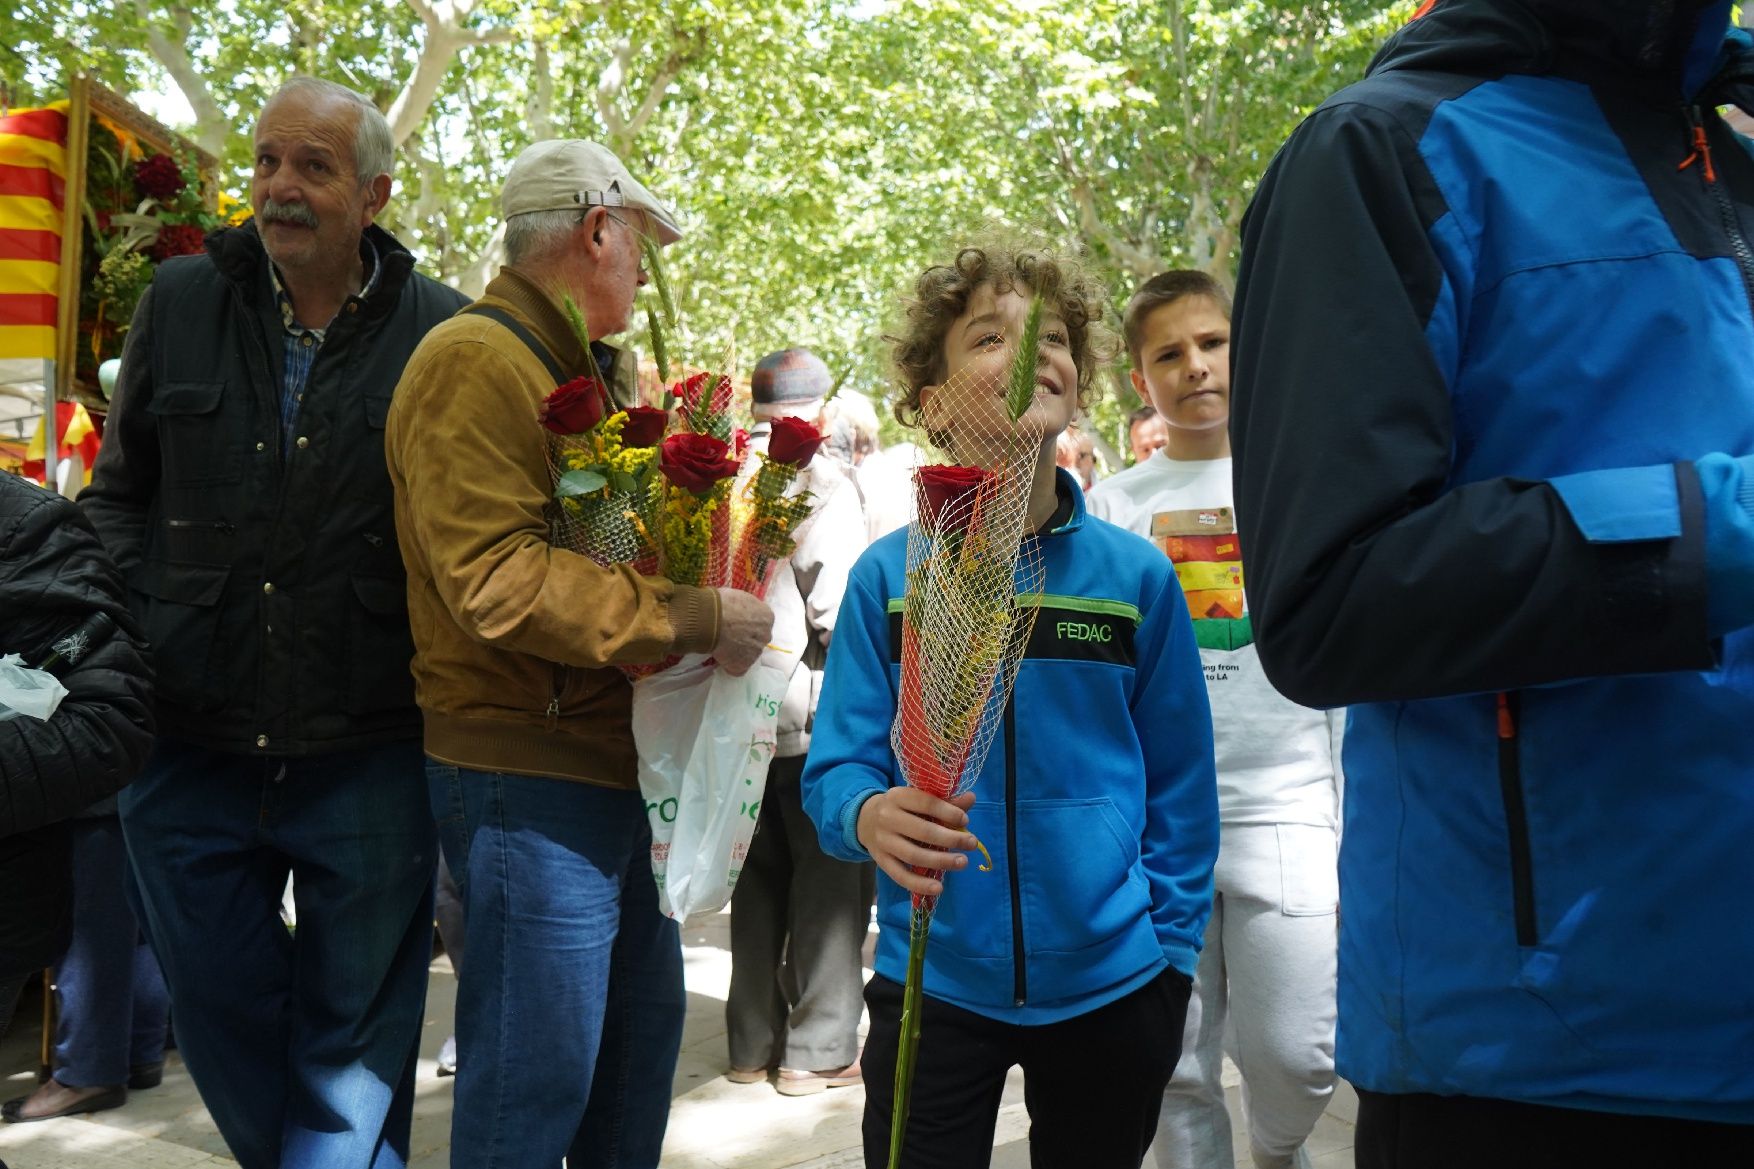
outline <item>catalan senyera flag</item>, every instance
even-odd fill
[[[91,472],[101,441],[90,415],[82,404],[59,401],[56,405],[56,462],[75,454],[80,455],[83,463],[83,483],[90,484]],[[45,426],[40,418],[36,430],[26,449],[21,471],[25,477],[47,482],[52,481],[46,456],[47,444]]]
[[[15,110],[0,120],[0,358],[56,358],[57,279],[61,253],[61,235],[67,165],[68,103],[62,101],[42,108]]]

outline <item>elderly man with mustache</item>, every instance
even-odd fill
[[[236,1160],[247,1169],[383,1169],[405,1165],[431,933],[435,845],[410,668],[412,649],[382,436],[404,362],[425,333],[465,303],[460,295],[414,272],[414,256],[374,223],[391,193],[394,144],[382,114],[363,97],[325,81],[296,77],[269,99],[255,127],[254,221],[209,235],[205,255],[167,261],[133,319],[102,453],[81,503],[130,583],[130,601],[155,651],[160,736],[149,764],[120,807],[145,930],[168,978],[180,1051]],[[277,914],[288,874],[293,875],[299,923],[290,935]]]

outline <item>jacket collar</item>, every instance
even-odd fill
[[[1370,73],[1401,68],[1492,77],[1508,74],[1549,74],[1632,92],[1655,102],[1694,100],[1740,42],[1726,46],[1731,4],[1726,0],[1436,0],[1386,43],[1370,66]]]
[[[250,300],[258,293],[271,300],[273,295],[270,264],[255,223],[252,219],[237,227],[219,229],[205,237],[206,250],[219,272]],[[362,291],[360,316],[368,320],[387,316],[394,308],[413,271],[414,259],[411,253],[385,230],[374,224],[365,229],[362,245],[375,250],[378,266],[372,284]]]
[[[1056,487],[1059,500],[1055,518],[1065,516],[1057,523],[1050,522],[1050,527],[1038,533],[1044,537],[1069,534],[1079,530],[1085,525],[1086,509],[1084,494],[1075,477],[1065,468],[1055,467]],[[1070,506],[1070,515],[1066,516],[1068,502]]]
[[[544,289],[515,268],[508,265],[503,267],[485,291],[485,295],[505,302],[532,327],[538,338],[567,371],[575,377],[589,373],[589,363],[559,303]],[[591,347],[601,374],[607,382],[613,384],[612,370],[618,355],[616,348],[598,340]]]

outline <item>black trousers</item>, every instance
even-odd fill
[[[1361,1089],[1355,1144],[1355,1169],[1572,1169],[1657,1169],[1671,1166],[1703,1169],[1754,1165],[1754,1126],[1718,1124],[1672,1118],[1628,1115],[1550,1107],[1489,1098],[1373,1093]]]
[[[927,996],[901,1165],[908,1169],[980,1169],[990,1164],[997,1116],[1008,1070],[1020,1064],[1025,1076],[1025,1103],[1030,1119],[1030,1156],[1033,1169],[1138,1169],[1154,1136],[1164,1091],[1178,1059],[1192,981],[1172,968],[1124,998],[1080,1016],[1054,1024],[1027,1026],[998,1022]],[[887,1164],[903,986],[875,975],[865,987],[870,1023],[862,1064],[866,1091],[862,1141],[867,1169],[883,1169]]]

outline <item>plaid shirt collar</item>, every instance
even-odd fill
[[[296,337],[310,334],[319,346],[324,341],[327,327],[313,328],[300,325],[297,321],[291,299],[282,282],[276,265],[270,261],[269,267],[271,282],[284,328],[289,335]],[[361,235],[360,255],[367,272],[365,284],[358,295],[359,299],[369,298],[377,288],[382,270],[378,249],[369,236]]]

